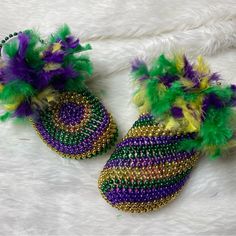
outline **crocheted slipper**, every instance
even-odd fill
[[[105,200],[111,205],[121,210],[132,212],[145,212],[160,208],[176,198],[188,179],[201,154],[206,154],[214,159],[220,156],[222,150],[234,145],[233,140],[234,129],[232,120],[234,116],[232,108],[236,103],[236,86],[220,86],[219,81],[219,75],[215,73],[211,74],[209,69],[200,56],[194,65],[189,63],[185,56],[175,56],[169,60],[162,54],[154,63],[150,71],[143,61],[136,60],[131,68],[138,88],[134,96],[134,101],[140,111],[140,116],[128,133],[118,145],[103,169],[98,181],[100,191]]]
[[[3,121],[11,117],[16,118],[29,118],[32,122],[33,126],[40,137],[52,150],[65,157],[80,159],[92,157],[105,151],[113,145],[117,137],[117,128],[112,117],[98,98],[91,93],[84,83],[85,78],[92,73],[92,66],[89,58],[85,55],[76,55],[80,52],[91,49],[90,45],[82,46],[79,41],[71,35],[68,26],[64,25],[46,41],[41,40],[38,34],[32,30],[27,30],[23,32],[11,34],[3,40],[1,45],[3,53],[0,66],[0,100],[6,111],[0,118]]]

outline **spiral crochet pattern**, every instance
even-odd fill
[[[186,134],[176,131],[172,132],[165,130],[163,126],[155,123],[155,119],[149,114],[144,114],[139,117],[122,141],[118,144],[114,152],[106,164],[99,178],[99,188],[104,198],[113,206],[124,211],[135,212],[146,212],[159,208],[175,198],[182,188],[187,180],[192,169],[195,165],[200,155],[196,152],[178,151],[179,141],[191,138],[191,134]]]
[[[111,115],[107,111],[98,98],[91,94],[88,90],[85,90],[80,93],[66,92],[59,95],[58,102],[51,106],[40,114],[40,118],[33,124],[38,134],[49,147],[65,157],[80,159],[89,158],[102,153],[111,147],[114,143],[117,137],[117,128]]]
[[[108,112],[101,102],[87,90],[82,91],[84,92],[79,93],[65,92],[60,95],[59,100],[54,106],[51,106],[46,110],[40,113],[40,117],[37,121],[33,122],[35,129],[44,142],[52,149],[65,157],[80,159],[89,158],[104,152],[113,145],[117,137],[118,132],[117,127],[113,120],[112,116]]]

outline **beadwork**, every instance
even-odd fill
[[[22,32],[17,33],[19,32],[15,32],[13,33],[12,33],[7,36],[3,39],[1,40],[0,45],[0,57],[1,55],[1,51],[4,44],[10,39],[16,36],[20,33]]]
[[[197,152],[178,151],[178,145],[181,140],[191,138],[191,134],[184,134],[178,131],[171,132],[167,130],[161,125],[156,123],[154,118],[149,114],[142,114],[123,139],[117,146],[114,152],[106,164],[99,178],[99,188],[103,196],[108,203],[117,208],[125,211],[134,212],[147,212],[159,208],[175,198],[181,190],[188,178],[191,171],[199,157]]]
[[[68,25],[63,25],[53,34],[47,39],[43,40],[38,33],[32,30],[26,30],[22,32],[11,34],[1,41],[0,48],[2,54],[0,64],[0,101],[6,112],[0,115],[0,121],[5,121],[10,118],[25,119],[29,119],[40,138],[53,150],[64,157],[79,159],[90,158],[105,151],[113,145],[117,137],[118,129],[112,117],[97,97],[92,94],[84,83],[87,77],[91,75],[93,70],[91,61],[87,55],[80,55],[81,52],[92,49],[89,44],[81,45],[80,40],[71,35]],[[14,40],[9,40],[15,36]]]
[[[175,55],[169,59],[162,55],[155,60],[150,68],[141,60],[137,59],[132,65],[132,73],[134,77],[134,82],[137,87],[133,99],[141,114],[128,133],[118,145],[102,171],[98,181],[100,191],[104,199],[111,205],[121,210],[132,212],[145,212],[160,208],[176,198],[188,179],[201,154],[205,154],[213,159],[218,158],[225,149],[236,146],[235,137],[236,132],[234,122],[235,113],[233,108],[236,104],[236,85],[219,85],[220,74],[211,72],[208,66],[200,55],[195,64],[190,63],[184,55]]]
[[[117,128],[111,115],[107,111],[100,101],[87,90],[85,90],[80,93],[65,92],[60,95],[58,102],[51,106],[41,113],[38,120],[33,122],[34,127],[41,138],[51,148],[63,156],[71,158],[82,159],[92,157],[105,151],[113,145],[117,137]]]

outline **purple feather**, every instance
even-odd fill
[[[17,79],[20,79],[31,84],[34,78],[36,77],[36,71],[29,67],[24,59],[17,56],[16,56],[10,60],[9,61],[8,65],[5,67],[4,72],[4,77],[6,82]]]
[[[34,83],[36,88],[41,90],[42,89],[48,86],[51,81],[54,78],[52,77],[58,76],[62,74],[64,70],[63,68],[57,68],[59,69],[48,71],[46,71],[42,70],[39,75],[39,77]]]
[[[213,94],[209,94],[204,98],[202,107],[202,111],[203,115],[206,114],[207,110],[212,106],[218,109],[222,108],[225,104],[220,100],[218,96],[212,93]],[[203,120],[203,117],[202,118]]]
[[[232,90],[235,94],[236,90],[236,85],[232,84],[231,87]]]
[[[61,63],[62,63],[64,58],[65,53],[62,51],[60,51],[53,53],[49,50],[48,50],[44,52],[43,59],[46,62]]]
[[[51,82],[54,88],[58,90],[63,90],[68,79],[74,79],[78,77],[79,75],[79,73],[74,70],[73,69],[71,66],[67,66],[69,67],[65,67],[61,73],[60,76],[55,76],[57,77],[53,78],[52,82]]]
[[[24,58],[26,53],[29,42],[29,37],[28,35],[24,33],[20,33],[18,36],[19,43],[19,47],[18,54],[17,56],[22,59],[23,58]]]
[[[0,83],[2,83],[3,84],[5,80],[4,79],[4,68],[0,68]]]
[[[165,86],[170,87],[172,83],[178,79],[178,76],[176,76],[165,74],[167,75],[162,76],[160,79],[160,80]]]
[[[75,40],[73,36],[69,36],[66,38],[66,42],[68,47],[73,49],[77,47],[78,47],[79,43],[80,43],[79,39],[77,39]]]
[[[56,40],[61,43],[62,47],[63,50],[67,51],[69,49],[74,49],[79,46],[80,42],[79,39],[74,39],[74,37],[73,36],[70,36],[66,37],[65,41],[63,41],[60,39]]]
[[[8,63],[4,68],[2,72],[4,75],[4,82],[6,83],[12,80],[19,79],[20,79],[28,83],[32,84],[33,80],[38,77],[37,76],[36,71],[29,66],[25,58],[28,45],[29,45],[29,41],[30,39],[28,35],[24,33],[20,33],[18,36],[19,44],[18,51],[16,55],[13,58],[9,59]]]
[[[232,106],[236,106],[236,85],[231,85],[231,89],[233,92],[232,99],[231,100],[231,104]]]
[[[23,117],[32,115],[33,112],[31,107],[29,103],[26,101],[25,101],[21,103],[16,110],[14,114],[14,116],[21,117]]]
[[[131,65],[132,71],[133,72],[137,70],[142,66],[145,66],[146,68],[146,65],[144,61],[140,59],[136,58],[132,63]]]
[[[218,82],[220,79],[221,81],[220,75],[218,73],[214,73],[210,76],[209,81]]]
[[[190,80],[194,83],[194,87],[199,87],[199,76],[197,72],[195,71],[194,71],[193,67],[187,59],[185,55],[184,58],[184,76]]]
[[[171,110],[172,116],[175,118],[182,118],[183,116],[183,112],[181,108],[179,107],[172,107]]]

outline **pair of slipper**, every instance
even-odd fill
[[[139,118],[117,146],[101,173],[98,183],[101,194],[110,205],[122,210],[132,212],[145,212],[160,208],[175,198],[181,190],[201,155],[205,154],[214,159],[220,156],[224,150],[234,146],[234,112],[233,108],[236,103],[236,85],[224,86],[219,83],[220,77],[217,73],[211,73],[207,64],[199,56],[195,64],[191,64],[184,55],[174,55],[168,58],[162,55],[153,62],[152,68],[148,68],[143,61],[136,59],[132,65],[132,72],[137,89],[134,94],[133,99],[140,112]],[[30,120],[39,137],[53,150],[64,157],[79,159],[91,158],[108,150],[115,144],[118,134],[118,129],[111,115],[98,98],[91,93],[84,83],[85,79],[92,74],[92,65],[88,57],[81,52],[91,49],[90,45],[82,46],[79,40],[71,35],[69,28],[65,25],[44,41],[35,31],[27,30],[23,32],[11,34],[3,40],[1,45],[0,84],[0,100],[6,111],[0,118],[3,122],[9,118]]]

